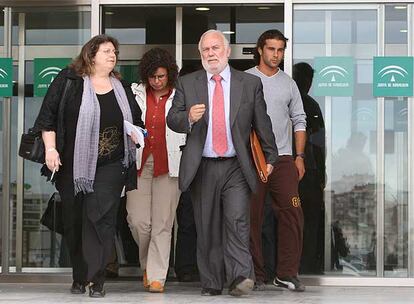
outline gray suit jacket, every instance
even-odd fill
[[[256,130],[262,146],[267,162],[274,165],[278,157],[278,153],[270,119],[266,111],[266,107],[260,78],[231,68],[230,101],[230,119],[232,139],[242,171],[252,191],[255,191],[258,179],[255,171],[251,153],[249,136],[252,128]],[[167,124],[174,132],[187,133],[187,139],[180,162],[179,179],[180,190],[184,191],[188,189],[196,174],[200,164],[207,134],[209,105],[208,98],[208,87],[206,71],[200,70],[179,78],[177,83],[175,96],[167,117]],[[206,112],[203,117],[190,128],[188,117],[188,110],[197,103],[204,103],[206,107]]]

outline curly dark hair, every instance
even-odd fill
[[[168,84],[167,84],[170,88],[174,88],[178,75],[178,67],[175,60],[169,52],[163,49],[159,48],[153,48],[145,53],[142,58],[140,64],[140,73],[142,82],[147,86],[149,77],[153,76],[158,68],[166,68],[168,75]]]
[[[256,46],[254,50],[254,60],[257,66],[258,65],[260,64],[260,55],[258,51],[258,49],[263,49],[264,45],[266,44],[266,40],[270,39],[274,39],[284,41],[285,45],[284,44],[285,49],[286,47],[288,39],[278,30],[276,29],[270,29],[272,30],[268,30],[261,34],[262,35],[258,38]]]
[[[92,38],[85,44],[83,46],[80,53],[72,62],[69,66],[70,68],[74,69],[77,74],[81,76],[91,75],[93,71],[93,61],[98,51],[101,44],[109,42],[113,44],[116,51],[116,56],[118,61],[119,43],[115,38],[105,34],[100,34],[102,35],[97,35]],[[119,72],[112,70],[113,75],[119,79],[121,78]]]

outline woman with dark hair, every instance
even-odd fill
[[[143,287],[151,292],[163,292],[169,265],[172,226],[179,197],[178,182],[178,173],[181,154],[180,147],[185,144],[186,135],[175,133],[167,127],[165,118],[171,106],[174,93],[174,86],[178,73],[178,68],[173,57],[165,50],[156,47],[144,54],[140,64],[140,71],[142,82],[132,84],[132,90],[136,96],[136,100],[142,112],[142,119],[146,124],[148,135],[145,139],[145,147],[138,150],[137,162],[139,189],[127,193],[127,207],[128,214],[127,219],[133,236],[139,248],[140,265],[143,271]]]
[[[68,246],[73,270],[73,283],[71,289],[72,294],[83,294],[88,283],[90,297],[104,297],[105,267],[111,256],[115,234],[116,218],[121,193],[124,187],[128,191],[136,188],[136,145],[138,141],[136,135],[127,136],[123,126],[124,120],[142,127],[141,112],[134,99],[130,86],[120,79],[120,75],[114,70],[119,53],[117,40],[107,35],[97,35],[90,40],[83,46],[79,55],[68,68],[62,70],[50,85],[35,123],[35,128],[41,132],[45,147],[45,169],[56,173],[56,187],[60,194],[63,204],[64,238]]]

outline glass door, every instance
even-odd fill
[[[15,71],[17,88],[12,105],[11,118],[12,137],[11,150],[11,180],[10,189],[12,204],[12,228],[10,234],[10,272],[49,272],[56,268],[70,267],[67,251],[62,237],[41,225],[39,221],[55,188],[40,175],[41,165],[25,160],[17,156],[17,149],[21,134],[33,126],[44,97],[34,97],[34,58],[72,58],[77,55],[81,47],[90,37],[90,7],[79,7],[61,7],[17,8],[12,10],[12,16],[14,28],[13,43],[13,57],[16,67]],[[51,83],[54,75],[49,75],[47,81]]]
[[[181,74],[191,72],[202,67],[198,50],[198,42],[202,33],[213,28],[224,32],[231,44],[232,50],[230,61],[231,65],[237,69],[244,70],[253,66],[252,51],[257,39],[262,32],[270,28],[284,29],[284,6],[280,4],[235,5],[188,5],[180,7],[148,4],[149,5],[107,5],[102,7],[102,32],[112,35],[120,41],[120,58],[119,65],[122,76],[131,82],[140,82],[140,77],[138,70],[140,59],[145,52],[154,47],[160,47],[169,51],[177,59],[177,63],[181,68]],[[121,202],[121,208],[116,248],[117,260],[122,265],[120,275],[134,275],[138,273],[138,251],[130,233],[126,220],[125,202]],[[169,262],[173,267],[174,259],[174,248]]]
[[[4,46],[4,8],[0,6],[0,46],[1,50],[0,53],[2,57],[5,57],[6,52]],[[3,169],[3,148],[0,151],[0,173],[1,171],[0,180],[0,219],[3,219],[2,207],[3,205],[3,173],[2,175]],[[0,97],[0,146],[3,147],[3,97]],[[2,260],[2,240],[3,236],[2,234],[3,228],[0,224],[0,261]],[[1,261],[0,264],[0,274],[2,271]]]
[[[293,57],[294,63],[307,62],[316,69],[321,60],[333,57],[338,66],[343,57],[350,58],[354,72],[352,80],[353,92],[341,97],[322,93],[315,88],[321,86],[316,73],[310,94],[316,99],[322,110],[326,126],[326,164],[327,178],[323,211],[325,215],[324,227],[321,231],[324,246],[320,256],[324,258],[324,266],[320,270],[326,274],[340,275],[391,277],[408,277],[409,240],[408,225],[409,172],[408,97],[385,97],[377,98],[373,96],[373,56],[409,56],[409,46],[408,5],[363,5],[357,4],[352,6],[344,5],[294,5],[294,21],[293,25],[294,37]],[[304,247],[308,246],[312,240],[305,240]]]
[[[231,6],[225,5],[189,5],[183,7],[182,31],[183,47],[183,69],[188,72],[202,68],[198,48],[198,44],[201,34],[210,29],[216,29],[222,31],[230,42],[231,51],[230,62],[231,66],[240,70],[245,70],[255,65],[254,64],[252,52],[257,40],[261,33],[269,29],[277,29],[284,33],[284,8],[283,4],[248,4],[241,6],[235,5]]]
[[[388,97],[384,99],[384,115],[385,119],[384,124],[385,133],[384,148],[384,210],[384,246],[383,253],[384,257],[383,268],[385,277],[408,277],[408,250],[409,246],[408,219],[408,172],[409,168],[408,161],[408,97]],[[408,56],[408,40],[409,36],[408,17],[408,13],[409,5],[384,5],[384,56]]]
[[[377,148],[382,129],[380,117],[381,104],[372,94],[372,79],[373,57],[378,54],[378,5],[340,6],[321,5],[303,6],[294,6],[293,25],[294,40],[293,53],[293,63],[308,62],[315,70],[317,63],[333,56],[335,61],[332,65],[339,65],[340,60],[345,57],[352,62],[351,67],[354,71],[352,80],[353,92],[344,96],[315,96],[324,94],[315,94],[315,83],[309,94],[315,98],[321,107],[326,128],[326,171],[325,202],[321,206],[322,218],[316,225],[323,225],[324,229],[320,229],[317,238],[324,241],[317,255],[323,260],[318,272],[332,275],[377,276],[377,213],[382,195],[378,164],[382,152]],[[304,248],[311,246],[315,239],[304,239]],[[312,221],[308,219],[304,229]],[[315,75],[314,80],[319,76]]]

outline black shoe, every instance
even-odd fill
[[[266,285],[263,281],[258,280],[258,282],[257,280],[254,284],[253,291],[265,291]]]
[[[193,279],[192,274],[188,273],[183,273],[185,274],[177,275],[177,280],[180,282],[193,282]]]
[[[209,288],[202,288],[201,295],[204,296],[214,296],[221,295],[222,293],[222,291],[217,289]]]
[[[118,278],[119,275],[118,272],[117,272],[110,270],[106,269],[105,272],[105,277],[108,278]]]
[[[89,287],[89,297],[96,298],[102,298],[104,297],[106,293],[103,287],[103,285],[99,284],[94,284]]]
[[[280,278],[276,276],[273,281],[273,285],[291,290],[292,291],[301,292],[305,291],[306,288],[304,284],[299,280],[297,276],[289,277],[282,277]]]
[[[247,278],[243,276],[238,276],[232,283],[229,288],[229,294],[233,296],[237,296],[248,295],[252,290],[254,286],[254,281],[251,279]]]
[[[84,284],[74,281],[71,286],[70,291],[73,294],[84,294],[86,291],[85,284]]]
[[[200,280],[199,276],[198,274],[187,273],[183,274],[177,275],[177,280],[180,282],[199,282]]]

